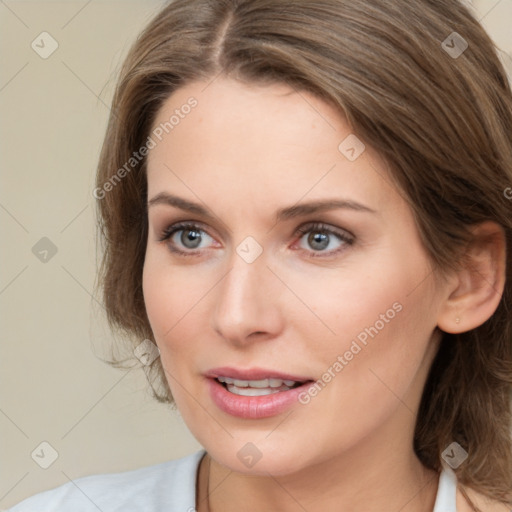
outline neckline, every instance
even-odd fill
[[[443,466],[439,476],[438,488],[435,502],[433,512],[457,512],[456,504],[457,492],[457,480],[456,475],[450,467]],[[196,460],[196,486],[198,483],[199,469],[202,459],[208,453],[203,449],[198,452],[199,457]],[[194,502],[197,508],[197,504],[194,495]]]
[[[457,512],[456,506],[457,488],[457,479],[455,474],[450,468],[443,466],[439,479],[437,494],[433,512]]]

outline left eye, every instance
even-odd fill
[[[314,252],[323,252],[328,253],[335,252],[344,245],[349,245],[353,243],[352,239],[343,233],[339,233],[330,228],[322,226],[312,226],[299,229],[299,232],[304,234],[300,239],[299,244],[301,249],[310,250]]]

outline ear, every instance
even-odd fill
[[[504,229],[495,222],[487,221],[472,227],[473,236],[462,258],[462,267],[448,279],[447,297],[441,306],[438,318],[438,327],[443,331],[450,333],[462,333],[480,326],[490,318],[497,308],[504,290],[506,271],[506,239]]]

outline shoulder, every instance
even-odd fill
[[[94,475],[76,479],[58,487],[35,495],[14,506],[7,512],[89,512],[101,510],[111,512],[119,511],[128,512],[137,511],[154,512],[165,509],[186,511],[195,508],[195,493],[197,469],[200,461],[205,452],[202,450],[191,455],[178,459],[126,472]]]
[[[464,487],[465,492],[473,504],[482,512],[510,512],[512,508],[499,501],[491,499],[484,495],[468,487]],[[474,510],[464,497],[459,487],[457,493],[457,512],[474,512]]]

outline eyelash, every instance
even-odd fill
[[[319,222],[314,222],[298,227],[293,236],[301,235],[301,237],[311,232],[321,233],[334,236],[340,240],[344,245],[335,250],[327,251],[306,251],[311,258],[326,257],[331,257],[346,249],[345,245],[352,246],[355,240],[354,237],[348,235],[341,231],[336,230],[326,224]],[[182,231],[187,229],[208,234],[207,231],[203,229],[197,224],[189,222],[179,222],[168,227],[163,231],[158,239],[159,242],[163,242],[170,241],[171,237],[177,232]],[[169,251],[185,257],[196,257],[201,255],[200,250],[182,251],[169,243]]]

